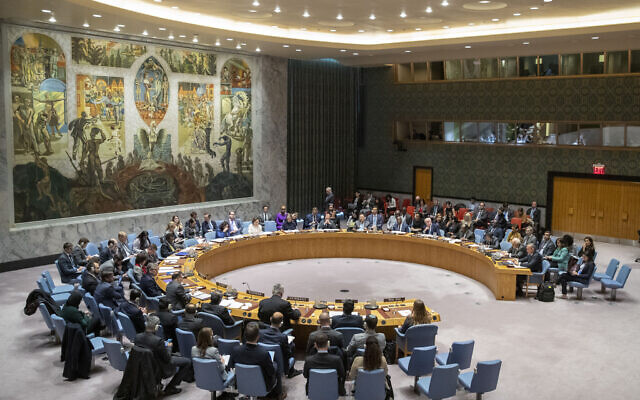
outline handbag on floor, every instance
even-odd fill
[[[536,299],[543,302],[553,302],[555,297],[555,289],[552,282],[544,282],[543,284],[539,285],[537,290]]]

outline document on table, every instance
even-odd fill
[[[341,315],[344,313],[341,311],[329,311],[329,315],[331,319],[332,317],[336,316]],[[356,312],[352,312],[352,315],[360,315]]]
[[[195,291],[191,293],[192,297],[194,297],[200,300],[205,300],[210,299],[211,295],[200,291]]]
[[[220,305],[224,307],[229,307],[234,301],[230,299],[223,299],[222,301],[221,299]]]
[[[232,309],[237,309],[248,310],[252,305],[252,303],[245,303],[233,301],[232,302],[228,307]]]
[[[398,313],[399,314],[402,316],[407,317],[411,315],[411,310],[399,310]]]

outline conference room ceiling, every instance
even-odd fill
[[[474,0],[233,0],[22,0],[0,2],[0,13],[6,21],[22,23],[44,23],[88,32],[104,32],[143,39],[195,44],[215,49],[302,59],[332,58],[349,65],[371,65],[419,60],[439,60],[443,59],[607,50],[640,47],[640,3],[636,0]]]

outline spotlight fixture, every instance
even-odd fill
[[[126,26],[123,24],[118,24],[117,26],[121,28],[124,28]]]
[[[257,52],[261,52],[261,51],[260,47],[257,47],[255,51]]]
[[[148,31],[146,30],[145,30],[141,33],[143,34],[141,35],[148,36]]]
[[[52,14],[50,18],[47,20],[51,23],[53,23],[57,22],[57,21],[54,15]]]
[[[330,32],[336,32],[336,29],[330,29]]]
[[[305,10],[302,15],[305,19],[306,18],[310,17],[310,15],[308,11],[309,10]]]
[[[366,31],[362,29],[361,29],[357,31],[360,33],[364,33]]]
[[[120,28],[117,26],[112,29],[116,32],[120,32]]]
[[[192,40],[193,43],[198,43],[199,41],[198,35],[194,35],[193,39]]]
[[[298,52],[302,52],[302,49],[297,49],[294,51]]]
[[[432,13],[433,11],[432,7],[430,6],[428,6],[425,11],[427,13]]]
[[[95,18],[102,18],[102,15],[98,14],[93,14],[92,16]]]
[[[525,45],[529,45],[531,43],[527,41],[526,41],[521,44]]]
[[[41,12],[44,13],[52,13],[52,11],[48,9],[42,9]]]
[[[287,44],[284,44],[283,46],[284,48],[288,48],[291,46]]]
[[[164,27],[159,27],[158,30],[162,31],[166,31],[166,28]]]
[[[258,0],[254,0],[252,3],[253,6],[256,7],[260,6],[260,2]]]
[[[449,2],[447,0],[443,0],[441,4],[441,6],[445,7],[449,5]]]
[[[392,32],[395,30],[391,29],[387,29],[387,32]]]
[[[371,13],[369,17],[370,20],[375,20],[376,18],[375,14],[373,13]]]
[[[494,18],[493,17],[492,22],[497,22],[501,20],[498,18]]]
[[[399,18],[406,18],[407,16],[406,12],[403,10],[402,10],[399,16],[401,17]]]
[[[451,27],[447,26],[443,26],[443,29],[448,29]]]
[[[186,35],[182,34],[181,35],[180,33],[179,38],[186,38]]]
[[[89,28],[90,26],[90,24],[86,22],[81,25],[85,28]]]
[[[220,40],[218,39],[216,39],[215,46],[220,46],[221,44]]]
[[[340,52],[345,52],[348,50],[345,49],[341,49]]]
[[[177,6],[171,6],[172,9],[179,9],[179,7]]]
[[[516,16],[521,16],[521,13],[517,12],[512,15],[515,16],[518,17]]]
[[[355,55],[353,56],[357,56],[360,54],[356,52],[355,52],[351,54]]]
[[[241,49],[242,47],[240,43],[237,43],[236,47],[235,48],[237,49]]]
[[[233,38],[226,38],[227,41],[233,41]]]
[[[594,36],[590,39],[595,40],[597,40],[601,37],[597,36]]]
[[[536,6],[532,6],[534,7],[530,7],[530,10],[537,10],[540,8]]]
[[[168,39],[170,40],[174,40],[174,38],[175,38],[173,34],[169,34]]]
[[[478,2],[482,4],[487,4],[491,2],[492,1],[486,0],[482,0]]]
[[[420,31],[423,29],[421,28],[415,28],[416,31]]]
[[[411,53],[411,50],[406,50],[403,52],[407,53]]]
[[[163,2],[161,1],[163,0],[154,0],[154,2],[159,3]]]
[[[276,5],[273,11],[276,13],[281,13],[281,8],[277,5]]]
[[[336,17],[337,20],[343,20],[343,15],[340,13],[338,13],[338,15]]]

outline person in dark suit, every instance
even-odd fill
[[[489,218],[488,213],[485,208],[485,202],[480,202],[473,212],[472,219],[472,230],[479,229],[483,229],[487,227]]]
[[[195,222],[195,232],[196,236],[202,236],[205,234],[203,233],[202,232],[202,227],[200,221],[199,222],[197,212],[193,211],[190,214],[191,220],[192,218]]]
[[[324,211],[328,210],[329,206],[329,204],[334,204],[334,201],[335,197],[331,187],[326,187],[325,192],[325,197],[323,203],[323,211]]]
[[[86,266],[88,262],[92,257],[88,255],[86,251],[86,247],[89,242],[89,238],[83,237],[79,239],[79,240],[77,245],[73,249],[72,254],[74,262],[77,266]]]
[[[177,328],[187,331],[191,331],[197,339],[200,330],[204,327],[202,319],[196,317],[196,312],[197,310],[195,304],[187,304],[185,308],[185,312],[183,318],[178,324]]]
[[[240,219],[236,218],[235,212],[233,211],[229,211],[227,222],[229,226],[229,236],[239,235],[242,234],[242,222]]]
[[[534,222],[534,228],[535,228],[539,227],[540,221],[540,215],[541,215],[540,211],[537,207],[537,202],[533,200],[531,207],[527,209],[526,215]]]
[[[326,212],[325,215],[324,220],[323,218],[318,226],[318,229],[338,229],[335,222],[332,220],[330,212]]]
[[[265,221],[269,221],[273,220],[272,214],[269,211],[269,206],[267,205],[263,205],[262,211],[258,217],[259,219],[260,224],[264,227],[264,225]]]
[[[259,304],[258,316],[261,322],[266,324],[270,324],[270,317],[276,312],[280,312],[284,315],[282,330],[286,330],[291,328],[291,320],[297,321],[301,315],[299,310],[294,310],[291,305],[291,303],[283,299],[284,287],[278,283],[273,286],[272,297],[267,299],[261,300]]]
[[[542,239],[539,244],[538,251],[543,257],[550,256],[552,255],[556,248],[556,247],[552,240],[551,239],[551,232],[549,231],[545,231]]]
[[[124,288],[119,284],[114,284],[114,274],[111,272],[103,272],[101,275],[102,281],[96,288],[94,295],[96,302],[104,305],[114,310],[117,308],[119,302],[124,301]]]
[[[584,253],[582,256],[583,262],[581,267],[579,271],[571,270],[568,272],[560,275],[558,282],[562,287],[562,298],[565,299],[567,298],[567,283],[573,281],[582,283],[586,284],[595,270],[595,266],[593,260],[593,255],[589,253]]]
[[[288,365],[288,361],[293,355],[295,348],[293,341],[290,346],[288,339],[288,336],[282,333],[280,329],[283,321],[283,314],[279,312],[274,312],[270,319],[271,324],[268,328],[260,329],[260,340],[259,338],[260,343],[279,345],[281,349],[282,354],[285,365]],[[287,373],[287,378],[292,378],[300,374],[303,371],[296,370],[293,366]]]
[[[130,296],[129,301],[125,300],[121,301],[118,305],[115,311],[120,312],[128,316],[132,322],[136,330],[136,333],[140,333],[144,332],[145,328],[145,320],[143,312],[139,306],[138,306],[141,295],[140,291],[136,289],[132,289],[129,294]]]
[[[268,397],[282,399],[282,386],[281,377],[277,374],[276,369],[269,353],[264,349],[258,346],[259,334],[259,325],[255,322],[251,322],[246,325],[244,335],[245,343],[237,346],[232,349],[227,369],[234,368],[236,363],[248,365],[256,365],[260,367],[265,382],[265,386],[269,392]]]
[[[161,257],[164,258],[168,257],[172,254],[178,250],[177,246],[175,243],[175,235],[170,232],[165,234],[164,240],[161,246],[160,253],[161,253]]]
[[[63,252],[57,260],[61,278],[62,283],[71,283],[80,281],[78,279],[84,268],[84,267],[76,265],[74,261],[72,256],[73,246],[71,242],[66,242],[63,246]]]
[[[336,369],[338,376],[338,392],[342,397],[346,394],[344,386],[345,376],[345,369],[342,360],[338,355],[330,354],[329,352],[329,341],[328,336],[322,332],[315,336],[315,346],[317,350],[317,353],[306,357],[303,373],[304,377],[307,378],[306,388],[306,392],[308,395],[308,390],[310,371],[312,369]]]
[[[429,211],[428,215],[432,218],[435,219],[435,217],[439,214],[443,215],[444,211],[444,210],[442,206],[440,205],[439,200],[435,199],[434,198],[433,203],[433,204]]]
[[[187,222],[185,226],[184,233],[184,238],[186,239],[195,238],[199,235],[199,231],[197,227],[196,220],[192,218],[190,218]]]
[[[373,207],[370,215],[368,215],[366,219],[368,223],[369,227],[369,230],[379,231],[382,230],[382,226],[384,222],[384,218],[380,213],[379,215],[378,209],[377,207]]]
[[[541,255],[536,251],[536,247],[532,244],[528,244],[526,247],[526,255],[518,260],[521,267],[529,268],[533,272],[542,272],[542,263],[543,259]],[[526,280],[526,276],[522,275],[518,275],[516,281],[517,287],[516,296],[523,296],[522,289],[522,285]]]
[[[332,317],[331,328],[336,329],[342,327],[351,327],[364,328],[364,323],[362,316],[352,314],[354,309],[354,304],[353,300],[345,300],[343,304],[343,314]]]
[[[100,264],[103,264],[108,261],[112,259],[118,252],[117,247],[117,243],[116,239],[112,239],[114,238],[108,240],[106,248],[102,248],[100,252]]]
[[[156,284],[155,278],[158,272],[158,268],[157,264],[149,264],[147,267],[147,273],[143,274],[140,283],[140,287],[143,291],[148,297],[155,297],[164,295],[164,293],[160,287]]]
[[[318,212],[318,208],[317,207],[313,207],[312,209],[312,213],[309,214],[305,217],[303,225],[303,229],[317,229],[318,226],[321,220],[321,217]]]
[[[126,232],[122,231],[121,230],[118,234],[118,241],[117,243],[118,253],[123,257],[121,258],[125,259],[133,255],[134,255],[134,253],[129,243],[128,242],[128,237]]]
[[[494,237],[493,233],[490,231],[486,231],[485,234],[484,239],[482,243],[484,246],[490,249],[499,249],[500,247],[499,241],[498,238]]]
[[[214,232],[217,230],[217,226],[216,222],[211,219],[211,215],[208,213],[204,213],[203,220],[201,224],[202,234],[203,237],[207,232]]]
[[[166,290],[166,297],[172,306],[174,310],[178,310],[183,309],[185,305],[189,303],[191,298],[186,292],[182,284],[183,280],[183,276],[181,272],[175,272],[172,276],[171,282],[167,285]]]
[[[170,304],[167,299],[163,297],[159,299],[159,309],[154,315],[159,318],[160,324],[162,325],[165,339],[171,339],[176,345],[173,349],[178,352],[177,343],[176,329],[178,326],[178,317],[170,311]]]
[[[165,346],[163,339],[157,336],[155,333],[160,322],[158,317],[152,315],[147,318],[145,331],[136,335],[134,342],[135,345],[152,351],[155,359],[160,366],[163,372],[163,377],[167,378],[172,376],[171,380],[165,387],[163,391],[165,396],[181,393],[181,389],[177,387],[191,371],[191,363],[190,359],[170,354],[173,342]]]
[[[211,292],[211,299],[210,303],[202,303],[201,310],[202,311],[219,317],[225,325],[229,326],[234,324],[234,321],[229,312],[227,308],[220,305],[222,298],[222,294],[215,292]]]
[[[341,349],[345,348],[344,338],[342,333],[334,330],[331,327],[331,319],[327,312],[322,312],[319,317],[319,326],[318,330],[314,331],[309,335],[307,344],[306,349],[306,353],[309,354],[314,347],[315,341],[318,334],[322,333],[328,336],[330,346],[335,346]]]
[[[285,220],[281,227],[281,230],[284,231],[297,230],[297,221],[293,220],[293,213],[288,213]]]
[[[90,261],[92,262],[88,263],[85,270],[82,274],[82,280],[81,284],[85,291],[89,293],[93,296],[97,287],[100,282],[99,277],[99,267],[96,262]]]

